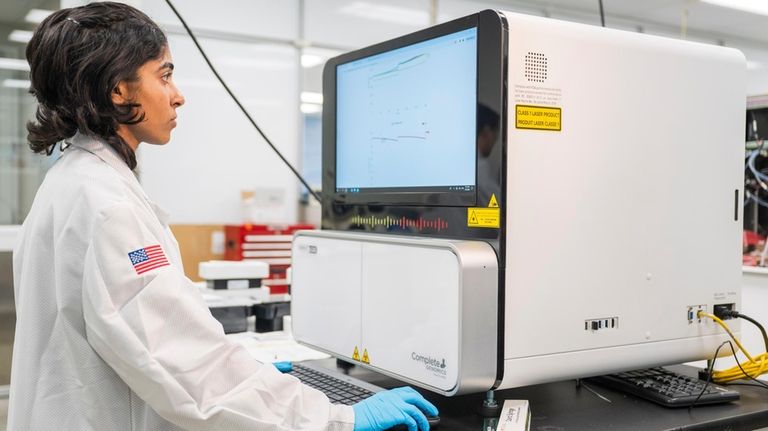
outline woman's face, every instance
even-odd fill
[[[140,104],[140,109],[144,116],[144,120],[136,124],[130,125],[121,124],[118,128],[118,134],[135,150],[140,142],[159,145],[166,144],[170,139],[171,130],[176,127],[176,109],[185,103],[183,96],[174,83],[172,73],[174,67],[170,53],[166,46],[160,58],[148,61],[138,69],[138,80],[133,82],[121,82],[113,95],[113,102],[117,104],[131,102]]]

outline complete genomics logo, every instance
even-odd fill
[[[447,373],[445,359],[437,359],[430,356],[421,355],[416,353],[417,352],[412,352],[411,356],[411,360],[424,364],[425,369],[429,370],[439,377],[445,378]]]

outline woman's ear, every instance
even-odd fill
[[[129,103],[128,91],[129,91],[128,85],[125,81],[121,81],[113,90],[111,96],[113,104],[118,105],[124,105]]]

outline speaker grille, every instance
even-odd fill
[[[535,82],[544,82],[547,78],[547,58],[543,53],[533,52],[528,52],[525,57],[525,76],[528,81]]]

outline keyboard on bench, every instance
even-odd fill
[[[334,371],[310,364],[302,364],[294,363],[292,371],[288,374],[297,378],[305,384],[326,394],[332,403],[339,404],[351,405],[363,400],[384,389],[355,378]]]
[[[740,396],[739,392],[711,383],[671,371],[661,367],[657,367],[594,377],[585,380],[614,389],[632,394],[667,407],[682,407],[689,406],[701,395],[696,404],[714,404],[738,400]]]

